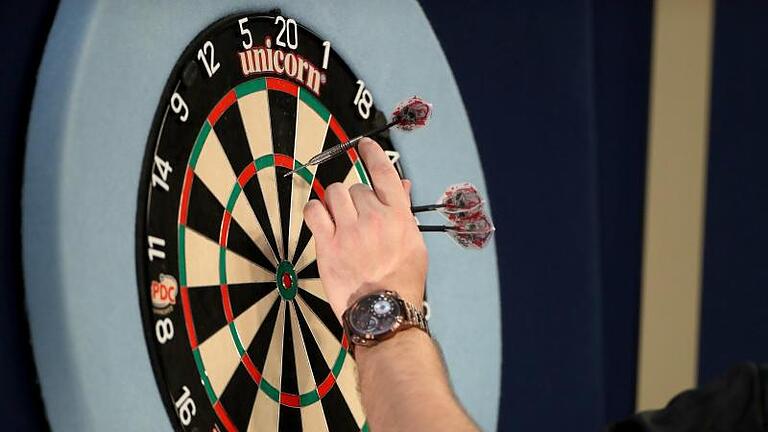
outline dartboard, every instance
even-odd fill
[[[290,18],[268,14],[241,14],[220,20],[201,32],[181,55],[161,98],[146,150],[137,223],[140,297],[145,329],[156,377],[170,414],[187,430],[359,431],[367,429],[357,388],[355,363],[347,351],[349,343],[326,299],[318,272],[313,237],[303,220],[303,208],[308,199],[324,199],[324,188],[334,182],[370,184],[365,168],[355,149],[321,166],[302,167],[313,155],[384,123],[384,116],[374,107],[371,92],[333,49],[333,45]],[[398,158],[387,137],[376,137],[396,162]],[[284,175],[296,167],[301,169],[294,175]]]
[[[458,87],[430,23],[417,1],[363,2],[352,0],[224,0],[204,2],[135,0],[130,2],[60,1],[37,74],[26,144],[22,208],[22,239],[24,294],[34,356],[47,418],[53,430],[198,430],[341,430],[361,430],[366,422],[354,389],[354,366],[341,333],[324,300],[313,260],[314,244],[297,211],[302,201],[320,197],[331,182],[366,182],[366,171],[354,152],[285,178],[281,174],[328,146],[372,129],[386,121],[377,108],[386,113],[414,94],[434,103],[435,113],[428,127],[409,133],[397,130],[376,137],[413,183],[413,205],[432,204],[451,183],[470,182],[485,194],[482,165]],[[432,332],[440,343],[458,397],[484,430],[495,428],[501,364],[498,276],[493,246],[468,253],[439,232],[424,235],[430,253],[429,282]],[[446,222],[438,214],[418,214],[422,225]],[[473,61],[472,51],[461,61]]]

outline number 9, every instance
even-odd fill
[[[180,114],[179,118],[183,123],[187,120],[189,113],[189,109],[187,105],[182,98],[178,93],[174,92],[171,98],[171,107],[174,113]]]

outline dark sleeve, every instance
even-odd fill
[[[766,400],[766,389],[768,385],[768,365],[759,366],[750,363],[736,366],[730,370],[722,377],[699,388],[686,391],[674,397],[664,409],[642,412],[607,427],[606,432],[767,432],[766,416],[768,412],[768,404]]]

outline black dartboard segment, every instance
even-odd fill
[[[332,182],[369,183],[367,172],[355,151],[319,167],[305,168],[287,179],[282,174],[305,163],[314,154],[384,123],[384,116],[376,110],[370,92],[333,49],[335,41],[325,41],[290,18],[256,14],[227,17],[204,30],[181,55],[162,95],[148,142],[139,195],[137,258],[141,307],[147,341],[160,392],[176,428],[199,431],[271,430],[294,431],[356,431],[368,429],[359,399],[354,362],[347,353],[348,343],[325,298],[316,267],[314,241],[302,218],[303,205],[311,198],[323,199],[325,188]],[[377,137],[385,150],[394,151],[387,137]]]

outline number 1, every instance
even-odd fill
[[[322,67],[323,69],[327,69],[328,65],[330,52],[331,42],[329,41],[324,41],[322,45],[324,46],[324,54],[323,58]]]

